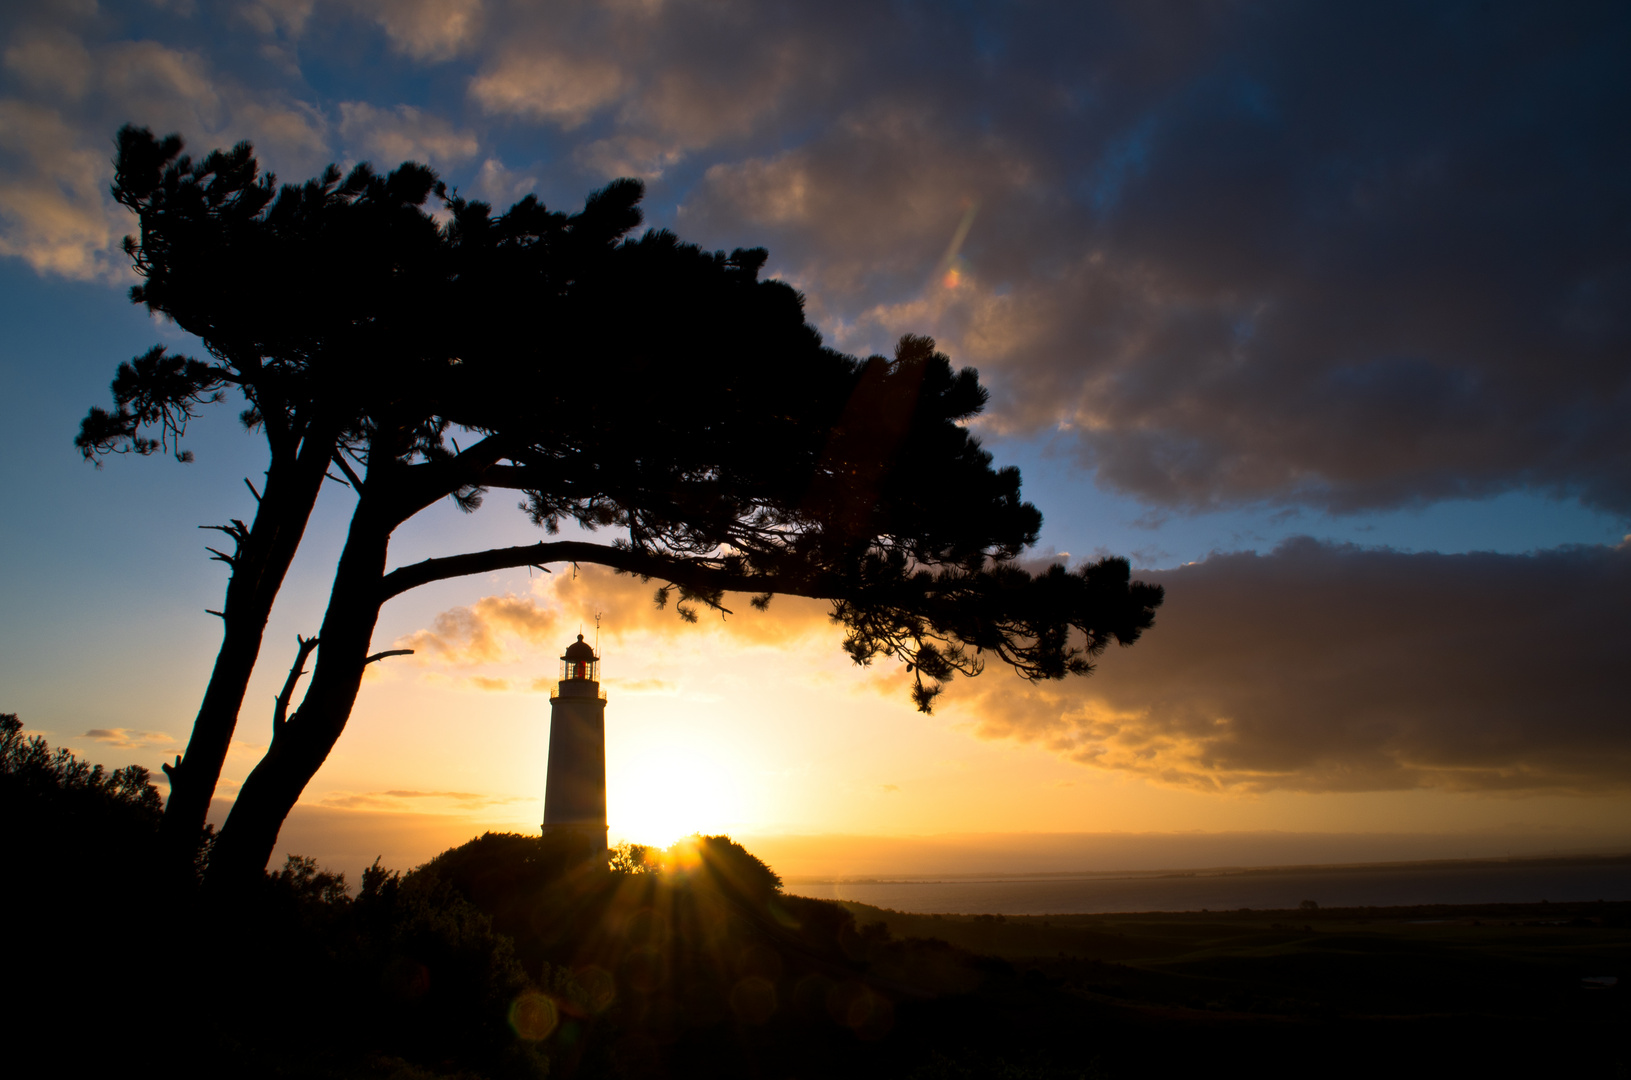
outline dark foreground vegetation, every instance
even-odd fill
[[[23,737],[16,717],[0,717],[0,810],[5,816],[6,1022],[14,1043],[55,1059],[54,1074],[376,1077],[759,1077],[1052,1078],[1200,1075],[1626,1075],[1628,990],[1587,980],[1630,973],[1631,903],[1046,917],[920,916],[787,896],[772,870],[724,837],[698,838],[662,854],[624,847],[607,867],[585,865],[537,837],[487,834],[404,875],[375,867],[355,887],[299,858],[229,902],[155,873],[159,799],[140,768],[106,773]]]

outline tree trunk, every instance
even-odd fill
[[[332,441],[308,435],[300,452],[281,464],[275,456],[266,475],[266,485],[255,516],[230,563],[232,570],[221,613],[224,626],[223,640],[183,757],[166,769],[171,788],[159,830],[165,858],[177,872],[190,869],[231,742],[248,683],[257,660],[269,614],[300,542],[326,474]]]
[[[319,639],[318,658],[305,698],[296,713],[274,729],[271,746],[244,783],[211,854],[206,883],[213,892],[232,892],[254,881],[266,866],[285,818],[342,733],[359,692],[370,640],[383,602],[380,589],[391,531],[398,522],[378,510],[377,504],[386,500],[363,497],[358,503],[338,566]]]

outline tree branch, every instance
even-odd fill
[[[462,576],[554,562],[579,562],[601,565],[643,576],[661,578],[679,585],[700,589],[760,593],[768,591],[830,600],[841,596],[836,578],[825,575],[801,579],[728,570],[696,559],[671,558],[642,551],[580,541],[558,541],[484,551],[427,560],[391,571],[381,581],[381,602],[426,583]]]
[[[401,655],[412,655],[415,651],[411,649],[396,649],[392,650],[387,650],[370,655],[365,659],[364,666],[389,657]]]
[[[342,454],[337,450],[331,455],[333,460],[345,474],[354,490],[361,491],[362,482],[356,473],[345,460]]]
[[[199,529],[214,531],[219,531],[233,538],[236,546],[240,550],[249,535],[249,528],[239,519],[231,519],[231,523],[227,525],[199,525]]]
[[[481,472],[479,482],[483,487],[517,490],[544,490],[556,477],[552,474],[546,474],[538,466],[520,465],[504,465],[494,463]]]
[[[274,714],[274,737],[287,721],[287,711],[298,680],[304,673],[304,664],[309,655],[319,644],[319,637],[303,638],[297,634],[298,652],[282,690],[276,700]]]
[[[458,452],[450,459],[417,464],[405,470],[406,481],[400,490],[401,505],[396,516],[401,520],[405,520],[439,500],[469,485],[486,486],[482,475],[506,455],[507,441],[497,436],[487,436],[469,448]]]

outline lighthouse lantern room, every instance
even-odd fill
[[[561,681],[587,681],[599,683],[599,659],[592,647],[585,642],[582,634],[579,634],[576,642],[569,645],[561,659]]]

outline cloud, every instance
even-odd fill
[[[84,96],[93,84],[93,62],[89,52],[77,36],[61,28],[43,28],[24,31],[3,50],[4,67],[17,75],[24,84],[34,91],[76,100]]]
[[[163,732],[150,732],[121,728],[113,729],[92,729],[85,732],[82,737],[104,743],[116,749],[125,750],[152,749],[167,749],[177,745],[177,740],[172,736]]]
[[[1269,554],[1226,553],[1170,571],[1141,573],[1168,590],[1155,627],[1134,647],[1105,654],[1091,679],[1026,686],[996,672],[952,684],[946,713],[970,721],[979,737],[1036,743],[1085,765],[1203,790],[1373,791],[1424,788],[1481,792],[1590,791],[1631,787],[1631,753],[1625,657],[1631,656],[1631,548],[1569,547],[1526,555],[1409,553],[1322,544],[1304,538],[1288,542]]]
[[[252,141],[263,160],[274,162],[280,160],[317,161],[329,154],[326,119],[313,107],[299,102],[280,104],[252,100],[239,102],[233,109],[232,126]]]
[[[396,50],[418,60],[433,61],[447,60],[463,52],[476,41],[485,16],[481,0],[366,0],[360,6],[373,11],[375,20],[384,31]]]
[[[472,158],[477,152],[479,144],[473,133],[456,129],[446,120],[404,104],[392,109],[379,109],[364,102],[350,101],[340,103],[339,134],[359,157],[372,159],[377,167],[385,171],[404,161],[412,160],[443,166]]]
[[[317,805],[337,809],[423,810],[426,802],[440,803],[456,812],[469,812],[491,807],[535,801],[529,797],[453,791],[388,790],[377,792],[360,793],[340,791],[329,794],[318,801]]]
[[[678,689],[677,684],[670,681],[657,678],[619,680],[618,687],[619,694],[671,694]]]
[[[324,5],[332,11],[360,16],[374,23],[386,36],[394,51],[420,61],[442,62],[461,54],[478,38],[484,16],[482,0],[343,0]],[[318,5],[316,0],[253,0],[240,6],[237,13],[263,36],[284,38],[292,42],[302,39]]]
[[[262,34],[270,36],[280,33],[292,39],[301,37],[316,5],[316,0],[252,0],[239,8],[239,15]]]
[[[35,271],[79,279],[118,278],[123,267],[111,256],[124,222],[105,191],[105,179],[112,173],[101,154],[89,148],[57,111],[14,99],[0,99],[0,246],[0,254],[24,259]]]
[[[1042,215],[1031,213],[1027,222],[1013,212],[1013,204],[1029,202],[1027,189],[1036,187],[1035,165],[1021,148],[997,134],[959,131],[927,104],[878,102],[842,117],[816,138],[778,154],[713,165],[681,209],[680,220],[690,229],[710,233],[751,229],[769,243],[778,264],[790,262],[796,274],[817,288],[822,307],[883,328],[870,342],[854,341],[854,348],[885,347],[907,325],[932,328],[953,298],[934,280],[936,267],[972,207],[981,207],[980,234],[999,229],[1016,246],[1047,228]]]
[[[685,14],[679,16],[691,25],[683,29],[671,24],[654,30],[665,47],[677,36],[690,39],[678,58],[663,47],[652,59],[639,94],[629,103],[628,116],[631,127],[650,133],[660,133],[683,147],[703,147],[751,133],[779,114],[788,95],[809,86],[810,76],[821,71],[814,59],[816,39],[803,34],[789,35],[761,25],[744,34],[745,27],[700,27]]]
[[[1041,6],[1007,10],[979,32],[947,19],[933,49],[907,43],[908,26],[887,21],[851,56],[853,80],[808,137],[764,141],[774,148],[714,163],[685,199],[681,220],[708,243],[771,242],[773,264],[813,296],[815,313],[847,344],[876,348],[904,329],[934,332],[958,359],[977,364],[995,390],[992,425],[1023,434],[1061,429],[1102,484],[1162,505],[1192,508],[1269,501],[1354,510],[1524,489],[1582,497],[1595,505],[1631,513],[1631,375],[1611,358],[1631,347],[1631,267],[1616,239],[1630,214],[1631,155],[1616,134],[1631,117],[1631,78],[1596,39],[1628,30],[1625,12],[1550,16],[1502,5],[1471,23],[1416,8],[1288,10],[1265,23],[1249,8],[1218,8],[1180,29],[1141,5]],[[949,295],[928,280],[966,199],[979,200],[979,218],[966,240],[966,286]],[[1559,54],[1577,77],[1554,78]]]
[[[534,189],[538,182],[536,176],[525,176],[504,166],[501,160],[495,157],[486,159],[478,172],[475,184],[475,194],[500,210],[505,209]]]
[[[603,635],[614,640],[640,633],[669,635],[701,631],[718,633],[741,645],[782,646],[817,635],[834,635],[827,602],[798,597],[775,597],[765,612],[752,609],[745,594],[726,594],[723,602],[730,615],[697,607],[698,626],[686,623],[676,614],[676,598],[660,609],[654,601],[660,581],[646,581],[598,567],[584,565],[574,573],[558,573],[547,588],[572,622],[592,625],[597,612],[602,618]]]
[[[155,41],[115,42],[100,49],[97,58],[104,95],[119,101],[129,117],[165,130],[219,130],[225,118],[223,96],[209,75],[210,63],[197,51],[172,48]]]
[[[218,76],[208,52],[154,40],[94,40],[79,33],[72,13],[46,11],[39,22],[9,34],[1,54],[13,93],[0,97],[0,254],[23,259],[37,272],[82,279],[127,283],[130,270],[117,244],[132,222],[107,194],[112,178],[110,137],[125,122],[186,134],[194,151],[250,138],[267,166],[316,169],[327,157],[326,122],[316,107],[278,89]]]
[[[507,595],[485,597],[473,604],[449,610],[438,615],[430,628],[398,640],[394,647],[415,649],[417,662],[433,661],[456,666],[497,662],[510,658],[505,638],[513,637],[528,643],[552,640],[560,635],[558,612],[532,598]]]
[[[782,647],[816,635],[834,636],[827,603],[796,597],[776,597],[766,613],[751,609],[746,596],[727,594],[724,604],[734,613],[728,617],[699,608],[699,626],[686,623],[677,615],[673,601],[661,609],[653,602],[659,584],[591,565],[555,573],[535,596],[492,596],[438,614],[430,627],[399,639],[393,647],[414,648],[417,663],[464,667],[507,662],[539,648],[552,649],[563,646],[580,626],[592,626],[600,616],[603,636],[612,641],[640,634],[664,635],[718,633],[741,645]],[[484,690],[508,690],[516,684],[503,678],[476,676],[471,681]],[[660,680],[646,680],[632,687],[645,692],[665,692],[674,688]],[[535,691],[553,689],[553,679],[541,678],[530,684]]]
[[[569,130],[582,125],[593,113],[619,98],[624,88],[624,72],[612,61],[589,56],[544,53],[518,49],[504,56],[472,80],[469,94],[489,113],[508,114],[534,120],[551,122]]]
[[[683,149],[675,143],[640,135],[624,134],[595,141],[578,147],[574,153],[575,157],[585,168],[606,178],[635,177],[649,181],[657,179],[684,157]]]
[[[634,3],[564,4],[547,9],[516,9],[488,18],[488,45],[470,86],[471,97],[489,113],[575,130],[595,120],[616,128],[610,135],[597,132],[573,148],[573,160],[595,173],[656,178],[697,150],[770,134],[778,121],[793,115],[809,116],[815,100],[829,100],[849,66],[866,55],[855,36],[872,18],[784,11],[768,18],[758,5]]]

